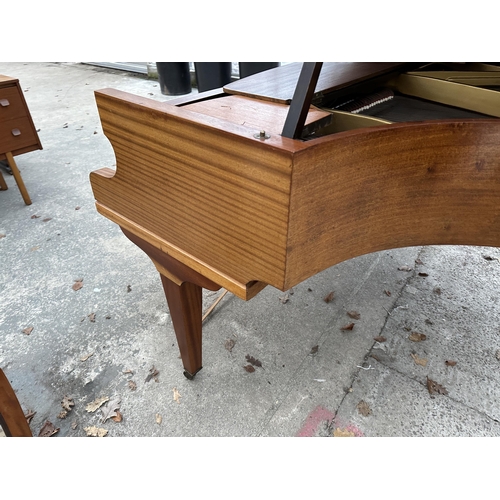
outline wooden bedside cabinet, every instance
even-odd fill
[[[43,148],[40,141],[18,80],[4,75],[0,75],[0,160],[7,160],[9,166],[13,174],[24,201],[26,205],[30,205],[31,201],[18,168],[14,160],[14,156]],[[7,190],[7,186],[0,170],[0,190]]]

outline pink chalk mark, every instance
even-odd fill
[[[357,437],[364,437],[364,435],[362,431],[356,426],[353,424],[348,424],[347,426],[342,429],[344,430],[352,433]]]
[[[343,430],[351,433],[358,437],[364,437],[363,432],[358,427],[351,423],[345,425],[339,421],[335,421],[335,413],[321,406],[317,406],[307,417],[304,424],[300,430],[296,435],[298,437],[313,437],[316,433],[320,425],[324,422],[331,424],[334,420],[337,426]]]
[[[296,437],[312,437],[316,432],[320,424],[325,421],[332,421],[335,417],[334,413],[325,408],[321,406],[317,406],[308,416],[304,424],[297,434]]]

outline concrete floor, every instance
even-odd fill
[[[500,249],[457,247],[425,247],[396,249],[363,256],[340,264],[313,277],[286,294],[269,287],[248,303],[227,295],[204,324],[204,369],[190,382],[184,375],[159,276],[150,260],[121,234],[119,228],[96,212],[88,173],[102,167],[114,167],[114,152],[102,132],[92,92],[108,86],[164,102],[157,81],[118,71],[67,63],[0,63],[0,73],[19,79],[44,149],[16,157],[33,204],[26,207],[11,176],[5,175],[9,189],[0,193],[0,348],[0,365],[10,380],[24,409],[36,412],[29,425],[36,436],[48,420],[59,430],[54,437],[86,436],[91,428],[105,429],[109,436],[500,436]],[[88,411],[87,406],[99,398],[117,399],[122,421],[104,420],[102,410]],[[245,369],[247,354],[263,363],[250,374]],[[444,388],[431,396],[426,380],[430,379]],[[73,403],[65,418],[61,418],[62,404],[67,396]],[[204,305],[208,308],[219,294],[205,292]],[[427,337],[418,343],[409,338],[415,331]],[[71,286],[80,279],[84,286],[76,292]],[[341,330],[349,322],[355,323],[353,330]],[[334,299],[327,303],[323,298],[334,291]],[[235,342],[231,352],[226,348],[228,339]],[[149,377],[153,368],[158,371],[157,379]]]

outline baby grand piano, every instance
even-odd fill
[[[116,171],[106,168],[91,173],[90,178],[98,212],[120,226],[126,236],[149,256],[160,273],[187,378],[192,378],[202,367],[202,287],[215,291],[223,287],[246,301],[270,284],[283,292],[326,268],[359,255],[397,247],[438,244],[500,246],[500,68],[497,64],[317,63],[293,63],[236,81],[221,89],[162,103],[111,89],[96,91],[95,96],[104,132],[116,154]]]

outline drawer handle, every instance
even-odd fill
[[[7,98],[6,100],[4,97],[4,99],[0,99],[0,104],[2,107],[6,107],[10,105],[10,103]]]
[[[21,135],[21,131],[19,129],[15,128],[16,129],[12,129],[12,135],[17,136]]]

